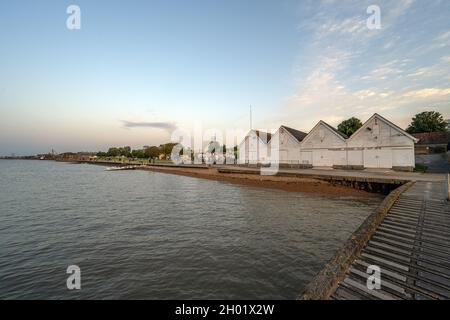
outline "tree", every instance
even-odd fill
[[[133,150],[132,153],[132,155],[134,158],[143,159],[145,158],[145,155],[144,150]]]
[[[118,150],[117,153],[119,153],[115,156],[130,157],[132,156],[131,151],[131,147],[127,146],[125,147],[113,148]]]
[[[351,118],[343,121],[338,125],[338,130],[343,133],[349,137],[361,127],[362,127],[362,121],[354,117]]]
[[[120,148],[121,152],[121,155],[125,157],[131,157],[131,147],[127,146],[125,147]]]
[[[163,144],[159,146],[160,153],[164,154],[165,157],[167,157],[171,155],[173,147],[177,144],[175,143],[166,143],[168,144]]]
[[[152,146],[145,149],[145,154],[146,158],[158,158],[160,154],[160,150],[159,148],[155,146]]]
[[[107,156],[110,157],[115,157],[120,156],[120,150],[118,148],[112,147],[111,149],[110,147],[107,153]]]
[[[431,111],[426,111],[421,113],[417,114],[412,118],[412,122],[406,130],[410,134],[414,133],[435,132],[446,132],[446,123],[443,117],[439,112]]]

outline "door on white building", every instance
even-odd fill
[[[347,158],[348,156],[348,165],[355,166],[364,166],[363,155],[363,151],[361,150],[349,150],[348,153]]]
[[[385,149],[370,149],[364,150],[364,167],[369,168],[392,168],[392,150],[388,148],[383,148]]]
[[[328,150],[314,150],[313,153],[313,166],[318,167],[332,167],[333,163],[332,159]]]

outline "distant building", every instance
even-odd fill
[[[415,150],[417,154],[442,153],[448,150],[450,142],[450,132],[430,132],[428,133],[421,133],[413,134],[419,141],[416,145]]]

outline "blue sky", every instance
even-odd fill
[[[56,151],[83,150],[100,150],[112,145],[130,145],[135,147],[166,142],[174,128],[190,128],[200,120],[204,129],[249,128],[249,105],[253,105],[253,126],[263,129],[274,129],[283,124],[308,131],[321,118],[334,126],[347,117],[356,116],[364,121],[377,111],[405,128],[415,113],[430,109],[439,111],[450,119],[450,0],[341,1],[326,0],[320,1],[230,0],[188,1],[21,1],[0,2],[0,154],[46,152],[53,147]],[[66,29],[67,8],[71,3],[81,7],[81,30]],[[368,30],[366,9],[373,3],[381,8],[381,30]]]

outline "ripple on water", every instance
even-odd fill
[[[140,171],[116,172],[105,172],[103,167],[38,161],[0,161],[0,241],[1,245],[0,266],[0,299],[24,298],[67,299],[76,298],[173,299],[293,299],[348,237],[377,206],[382,198],[341,198],[261,189],[187,177]],[[82,288],[79,292],[67,291],[66,286],[66,267],[72,264],[80,265],[82,272]]]

